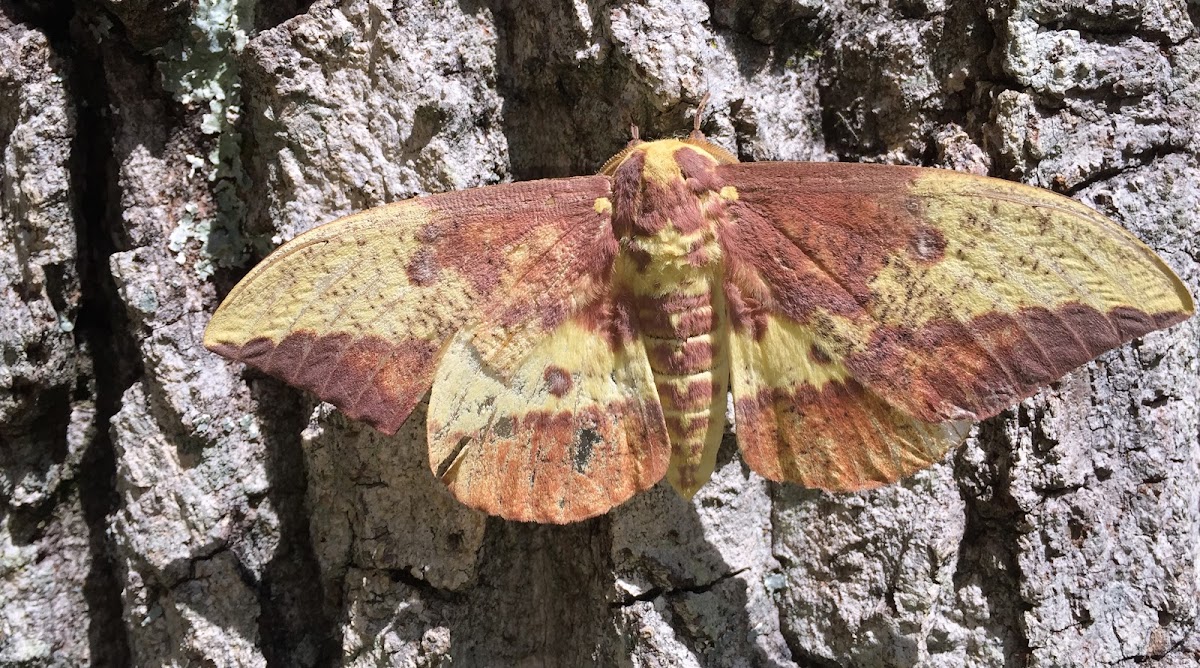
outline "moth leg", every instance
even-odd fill
[[[633,147],[643,143],[639,135],[639,127],[635,124],[631,123],[629,127],[631,138],[625,147],[628,148]]]

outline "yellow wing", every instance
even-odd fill
[[[565,523],[601,514],[665,476],[671,448],[646,351],[640,339],[614,321],[628,317],[619,306],[604,300],[588,312],[565,323],[538,344],[509,377],[499,378],[472,343],[473,333],[465,331],[454,339],[437,370],[427,416],[431,467],[462,503],[512,520]]]
[[[902,412],[857,382],[843,364],[823,353],[812,332],[784,317],[767,315],[760,337],[744,329],[731,334],[732,388],[738,440],[747,465],[770,480],[799,482],[809,487],[833,490],[866,489],[899,479],[939,461],[946,451],[962,442],[970,428],[970,421],[924,422]]]
[[[506,184],[409,200],[345,217],[298,236],[265,259],[234,288],[211,319],[203,339],[206,348],[244,362],[307,390],[388,433],[396,431],[429,387],[437,361],[453,333],[478,321],[512,323],[501,342],[488,349],[520,360],[546,334],[587,304],[607,281],[615,251],[608,211],[596,203],[607,202],[609,178],[600,176]]]
[[[828,353],[842,360],[854,377],[908,413],[925,420],[990,417],[1104,351],[1143,334],[1190,317],[1195,307],[1185,286],[1152,251],[1117,224],[1073,200],[1030,186],[943,170],[834,163],[759,163],[721,166],[717,171],[737,187],[738,199],[731,209],[745,248],[747,235],[763,234],[780,255],[771,262],[755,257],[753,248],[734,260],[739,289],[762,311],[779,313],[813,329]]]
[[[733,334],[731,375],[740,443],[753,467],[769,477],[798,480],[833,489],[855,489],[892,480],[934,460],[962,436],[962,421],[991,417],[1088,360],[1135,337],[1181,321],[1195,310],[1190,294],[1160,258],[1120,226],[1077,202],[1036,188],[943,170],[830,163],[760,163],[723,165],[716,172],[738,192],[721,239],[728,263],[726,286]]]

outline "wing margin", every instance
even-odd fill
[[[744,318],[777,311],[811,328],[829,352],[840,359],[859,382],[903,411],[928,422],[990,417],[1099,354],[1146,333],[1184,320],[1195,311],[1186,287],[1154,252],[1110,219],[1066,197],[1021,184],[944,170],[860,164],[779,162],[721,165],[717,173],[739,191],[730,211],[738,226],[751,228],[793,266],[803,267],[811,279],[798,286],[784,282],[782,270],[765,265],[744,240],[745,232],[728,232],[727,252],[739,266],[728,289],[751,295]]]
[[[315,228],[282,245],[238,283],[218,308],[205,331],[204,345],[214,352],[245,363],[311,392],[386,433],[395,433],[431,385],[435,366],[454,332],[486,317],[535,318],[524,309],[521,282],[541,285],[538,298],[546,309],[567,315],[587,305],[571,287],[605,280],[615,250],[608,213],[595,203],[610,196],[609,178],[597,176],[514,183],[416,198],[363,211]],[[519,358],[555,323],[534,319],[506,343],[506,350]]]

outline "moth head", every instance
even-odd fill
[[[673,170],[676,150],[686,147],[718,164],[729,164],[738,162],[737,158],[726,150],[698,137],[689,137],[682,139],[668,139],[645,142],[632,142],[606,162],[600,171],[601,175],[614,176],[621,167],[635,156],[640,156],[642,166],[641,171],[649,173],[668,172]]]

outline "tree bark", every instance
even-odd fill
[[[729,435],[713,479],[689,504],[661,485],[598,519],[563,527],[508,523],[461,507],[427,471],[422,407],[395,437],[387,437],[276,381],[207,353],[199,344],[208,316],[239,276],[281,241],[344,213],[417,195],[522,179],[592,173],[627,141],[631,122],[648,138],[685,134],[698,98],[711,93],[703,131],[744,160],[852,160],[942,166],[1031,183],[1071,195],[1114,218],[1155,248],[1196,294],[1200,286],[1200,5],[1182,0],[914,0],[870,1],[539,0],[290,1],[0,0],[0,635],[0,666],[374,666],[378,665],[927,666],[1197,665],[1200,558],[1200,321],[1194,319],[1111,352],[973,431],[969,441],[931,469],[871,493],[834,494],[765,482],[744,466]]]

